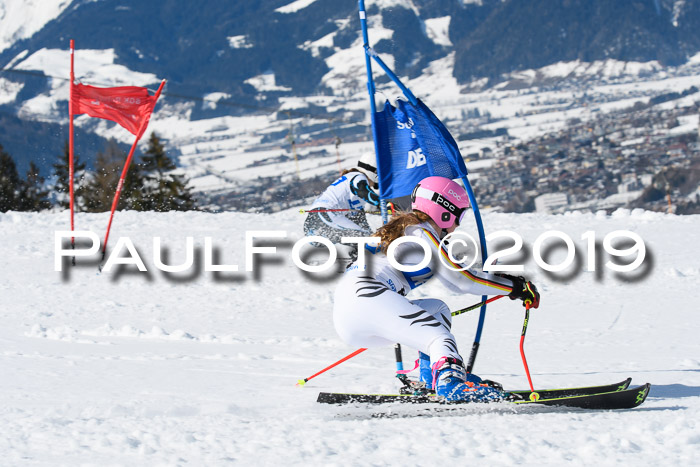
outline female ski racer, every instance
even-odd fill
[[[470,206],[464,187],[449,179],[433,176],[422,180],[415,188],[411,198],[413,212],[399,215],[378,230],[375,236],[381,237],[381,242],[362,269],[356,262],[348,268],[336,289],[334,300],[334,323],[339,336],[350,345],[358,347],[374,347],[400,343],[419,350],[420,378],[431,389],[448,400],[501,400],[505,393],[482,383],[478,376],[466,373],[454,336],[451,332],[451,312],[443,301],[436,299],[409,300],[406,296],[410,291],[435,276],[452,291],[480,295],[507,295],[512,299],[519,299],[536,309],[539,305],[540,296],[535,286],[521,277],[492,274],[470,270],[458,271],[440,264],[439,256],[457,268],[457,264],[451,261],[440,240],[455,230]],[[433,257],[429,265],[415,272],[403,272],[391,266],[386,251],[393,240],[405,236],[423,239],[429,246]],[[412,241],[402,243],[395,248],[394,256],[403,266],[418,265],[426,254],[420,245]]]
[[[363,207],[364,203],[374,206],[379,206],[379,196],[374,190],[377,186],[377,173],[375,159],[373,154],[367,153],[359,160],[357,167],[343,172],[340,178],[333,182],[314,202],[304,224],[304,232],[306,236],[321,236],[327,238],[332,242],[339,244],[342,237],[365,237],[371,235],[371,228],[367,221]]]

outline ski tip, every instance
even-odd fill
[[[651,385],[650,383],[645,384],[634,389],[634,390],[638,391],[637,394],[635,402],[633,406],[634,407],[636,407],[642,404],[646,399],[649,393],[649,392]]]
[[[628,388],[630,386],[632,379],[633,378],[629,377],[624,381],[623,381],[621,385],[619,390],[624,390]]]

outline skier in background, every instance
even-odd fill
[[[362,156],[356,167],[344,171],[314,202],[304,224],[304,235],[309,236],[321,236],[327,238],[335,244],[341,244],[341,237],[354,237],[371,236],[372,230],[367,221],[363,205],[379,206],[380,196],[374,191],[377,187],[377,172],[374,154],[369,153]],[[356,246],[345,245],[352,260],[356,257]]]
[[[369,267],[360,268],[356,261],[348,268],[336,289],[334,303],[334,323],[339,336],[348,344],[357,347],[373,347],[391,345],[397,342],[419,350],[420,379],[430,389],[449,400],[500,400],[505,396],[502,391],[483,382],[478,376],[466,373],[454,336],[451,332],[451,312],[444,302],[434,298],[410,300],[405,295],[435,275],[451,291],[479,295],[507,295],[513,300],[517,299],[533,308],[539,307],[540,295],[533,284],[521,277],[491,274],[472,270],[457,271],[439,264],[438,255],[457,268],[461,267],[451,260],[440,240],[455,230],[470,206],[467,194],[463,187],[450,179],[432,176],[422,180],[412,193],[412,212],[396,216],[373,235],[381,238],[381,243],[368,261]],[[387,247],[396,239],[404,236],[413,236],[424,240],[431,247],[432,261],[428,266],[415,272],[403,272],[391,266],[387,256]],[[406,242],[397,247],[394,256],[404,266],[420,264],[425,255],[422,247],[414,242]]]

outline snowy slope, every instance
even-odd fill
[[[291,262],[291,246],[300,236],[304,217],[292,209],[272,215],[233,213],[117,213],[110,240],[112,248],[121,236],[131,238],[150,272],[144,274],[132,266],[98,274],[94,262],[78,257],[79,267],[54,272],[54,231],[68,229],[68,213],[0,214],[0,297],[0,399],[0,451],[4,465],[220,465],[233,462],[244,465],[442,465],[472,460],[487,465],[616,465],[693,465],[700,457],[700,327],[695,300],[700,284],[700,217],[621,211],[612,215],[574,214],[557,216],[484,214],[488,232],[505,229],[520,232],[526,244],[526,270],[542,291],[542,306],[532,312],[525,348],[536,388],[611,383],[632,376],[635,383],[654,384],[646,404],[629,411],[599,412],[551,408],[521,410],[499,405],[431,411],[421,407],[343,408],[315,404],[318,390],[363,391],[395,391],[392,348],[372,349],[298,388],[294,383],[355,350],[338,340],[332,324],[332,294],[338,273],[320,277],[303,274]],[[475,372],[512,388],[528,386],[517,349],[524,314],[517,304],[501,299],[490,308]],[[580,236],[592,230],[600,243],[607,233],[620,229],[633,231],[642,237],[649,251],[641,279],[628,283],[604,268],[605,254],[598,261],[599,273],[586,272],[586,244]],[[546,230],[562,230],[576,242],[579,266],[563,280],[546,275],[531,259],[534,240]],[[282,230],[288,237],[266,243],[278,246],[278,254],[262,256],[253,272],[245,272],[245,231]],[[194,237],[197,267],[185,273],[163,273],[154,267],[153,237],[161,237],[167,264],[183,262],[186,236]],[[203,271],[203,238],[211,236],[217,264],[238,264],[242,272],[217,274]],[[478,315],[468,314],[455,319],[454,331],[466,356],[471,346]],[[436,284],[428,284],[415,295],[441,297],[454,307],[470,305],[479,297],[452,295]],[[78,214],[75,228],[103,235],[108,214]],[[405,348],[404,359],[412,362],[415,353]]]
[[[40,30],[46,23],[54,19],[72,3],[72,0],[23,0],[20,2],[3,0],[0,4],[0,52],[7,48],[19,40],[29,38],[33,34]]]

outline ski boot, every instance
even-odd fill
[[[473,383],[480,386],[486,386],[503,392],[504,390],[502,384],[498,382],[491,380],[482,379],[482,378],[474,374],[470,373],[466,373],[466,383]]]
[[[444,397],[446,401],[452,402],[456,401],[465,402],[492,402],[504,400],[505,395],[503,392],[489,386],[481,384],[481,378],[475,375],[466,373],[461,361],[454,358],[449,358],[443,357],[433,365],[433,383],[437,395]]]
[[[485,386],[491,387],[500,391],[504,391],[502,384],[498,382],[490,380],[482,380],[480,384],[483,385],[487,385]]]

